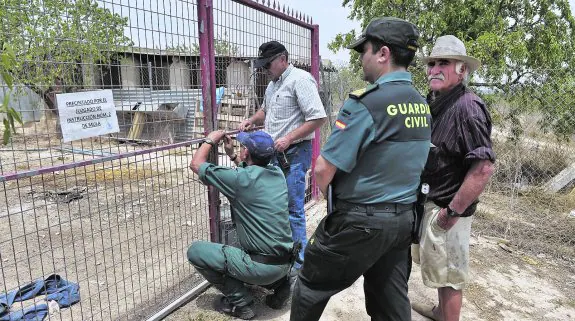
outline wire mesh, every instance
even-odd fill
[[[60,317],[67,320],[82,319],[106,320],[135,318],[140,319],[179,296],[199,280],[183,254],[191,241],[197,239],[209,239],[209,234],[205,188],[186,169],[191,147],[187,144],[172,146],[168,145],[159,150],[143,151],[141,155],[55,171],[45,174],[3,182],[5,209],[0,230],[0,250],[2,254],[3,291],[13,289],[39,277],[55,272],[79,284],[81,299],[80,303],[62,311]]]
[[[520,83],[509,85],[504,83],[491,85],[471,81],[469,87],[487,102],[493,123],[492,139],[498,156],[497,170],[490,184],[498,191],[525,190],[536,188],[551,188],[552,182],[564,170],[573,164],[575,131],[572,126],[567,125],[575,122],[572,108],[567,98],[575,93],[575,83],[565,79],[564,70],[535,70],[532,75],[537,75]],[[361,71],[355,71],[348,66],[339,66],[322,74],[321,91],[327,93],[326,108],[332,117],[336,116],[348,93],[367,84],[361,80]],[[423,95],[427,87],[422,83],[426,71],[422,68],[410,69]],[[561,186],[552,187],[554,191],[572,191],[574,176]],[[333,122],[333,118],[327,127],[327,133]]]
[[[575,94],[575,84],[570,76],[563,70],[533,69],[525,78],[518,82],[510,84],[504,82],[492,84],[483,83],[477,78],[471,79],[470,88],[485,101],[489,109],[493,124],[492,137],[493,147],[496,153],[495,171],[488,186],[481,196],[480,209],[476,227],[479,233],[493,234],[510,239],[522,249],[567,258],[573,257],[575,221],[575,132],[575,113],[569,98]],[[322,91],[331,92],[325,106],[331,121],[324,126],[322,138],[326,140],[339,110],[348,93],[366,85],[361,80],[362,73],[348,66],[337,66],[333,72],[325,73],[322,78]],[[425,96],[428,89],[425,83],[425,68],[409,68],[417,86]]]
[[[86,0],[69,2],[3,2],[2,9],[12,15],[1,17],[6,27],[3,40],[11,44],[16,55],[16,64],[10,70],[14,76],[14,89],[10,94],[10,105],[23,115],[24,126],[18,125],[8,144],[0,148],[0,172],[2,179],[2,196],[0,200],[0,293],[12,291],[34,280],[55,274],[79,285],[81,301],[52,315],[50,319],[73,320],[115,320],[142,319],[173,301],[202,280],[185,258],[186,249],[193,240],[209,240],[209,222],[205,188],[187,168],[196,136],[195,115],[201,100],[198,54],[191,49],[197,42],[196,1],[146,1],[132,2],[125,0],[95,1]],[[63,141],[55,95],[62,93],[80,93],[112,88],[120,132],[67,142]],[[12,312],[44,301],[43,295],[11,306]],[[9,92],[9,87],[3,83],[3,96]]]
[[[2,97],[9,95],[9,105],[19,112],[24,122],[0,149],[0,182],[3,186],[0,201],[0,293],[13,291],[34,280],[55,274],[79,285],[81,301],[58,312],[50,311],[50,319],[73,320],[139,320],[150,316],[199,283],[200,277],[187,261],[185,253],[192,240],[210,240],[210,223],[207,189],[188,169],[188,163],[204,132],[204,107],[202,95],[198,35],[197,1],[183,0],[154,1],[104,0],[85,0],[69,2],[23,2],[11,0],[2,2],[3,40],[14,48],[15,64],[8,69],[14,77],[14,89],[2,82]],[[267,81],[262,73],[253,71],[251,64],[260,43],[269,40],[280,40],[289,48],[293,63],[309,70],[311,55],[310,30],[274,17],[279,15],[232,1],[215,1],[215,19],[216,83],[227,92],[220,102],[220,129],[233,129],[260,106]],[[63,93],[87,94],[102,89],[111,89],[120,132],[64,142],[56,96]],[[229,231],[229,203],[224,202],[220,209],[222,218],[221,229]],[[44,301],[43,296],[11,306],[12,312]]]
[[[521,248],[537,253],[546,253],[557,257],[572,258],[574,253],[575,239],[572,234],[575,229],[575,139],[573,108],[568,98],[575,94],[575,83],[566,75],[564,70],[537,69],[525,80],[511,86],[495,87],[476,86],[475,90],[481,93],[490,106],[494,125],[492,137],[497,156],[496,169],[484,197],[484,211],[488,216],[503,209],[506,214],[499,220],[500,224],[493,224],[490,229],[512,240]]]
[[[264,69],[254,69],[253,62],[258,55],[258,49],[261,44],[273,40],[278,41],[285,46],[289,54],[289,62],[295,66],[310,72],[311,68],[311,31],[309,27],[298,25],[276,16],[271,15],[260,10],[248,7],[236,1],[228,0],[215,0],[214,5],[214,29],[216,64],[216,86],[223,91],[218,111],[218,125],[220,129],[229,130],[237,129],[242,121],[253,115],[261,106],[267,85],[271,81]],[[292,9],[276,3],[272,4],[267,3],[268,7],[291,17],[297,17],[302,22],[306,22],[306,18],[301,13],[297,13]],[[306,177],[306,201],[311,201],[311,170]]]

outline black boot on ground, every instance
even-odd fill
[[[273,309],[282,309],[286,304],[290,298],[293,290],[293,286],[297,277],[295,276],[288,276],[283,278],[279,285],[274,288],[274,293],[266,296],[266,305]]]
[[[249,320],[255,317],[255,313],[252,308],[248,305],[244,306],[235,306],[229,302],[229,300],[225,296],[220,298],[216,309],[219,312],[227,314],[233,317],[245,320]]]

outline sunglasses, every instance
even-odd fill
[[[443,59],[439,59],[441,60],[434,61],[430,61],[427,63],[427,67],[430,68],[432,68],[436,66],[436,65],[443,66],[447,66],[451,64],[451,61]]]
[[[271,63],[280,56],[284,54],[282,53],[275,55],[272,59],[263,66],[263,68],[267,70],[268,69],[271,67]]]

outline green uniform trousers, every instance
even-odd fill
[[[353,284],[360,276],[364,275],[364,286],[366,309],[372,320],[391,320],[404,321],[411,320],[411,307],[407,296],[410,265],[409,249],[414,218],[413,209],[405,209],[405,204],[402,210],[376,211],[369,216],[366,212],[337,210],[323,219],[319,224],[305,251],[305,260],[294,289],[290,320],[295,321],[319,320],[330,297]]]
[[[277,265],[268,265],[252,261],[248,253],[242,249],[222,244],[203,241],[198,241],[192,243],[188,250],[187,255],[189,261],[206,280],[212,284],[223,293],[234,306],[244,306],[252,303],[253,298],[243,283],[272,287],[275,282],[286,276],[290,266],[289,264]]]

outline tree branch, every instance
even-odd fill
[[[478,82],[471,82],[470,81],[469,86],[480,87],[495,87],[499,89],[504,90],[504,85],[500,83],[496,83]]]
[[[526,75],[532,73],[528,71],[526,71],[522,73],[518,73],[517,77],[512,81],[511,82],[510,84],[513,85],[517,84],[522,77]]]

